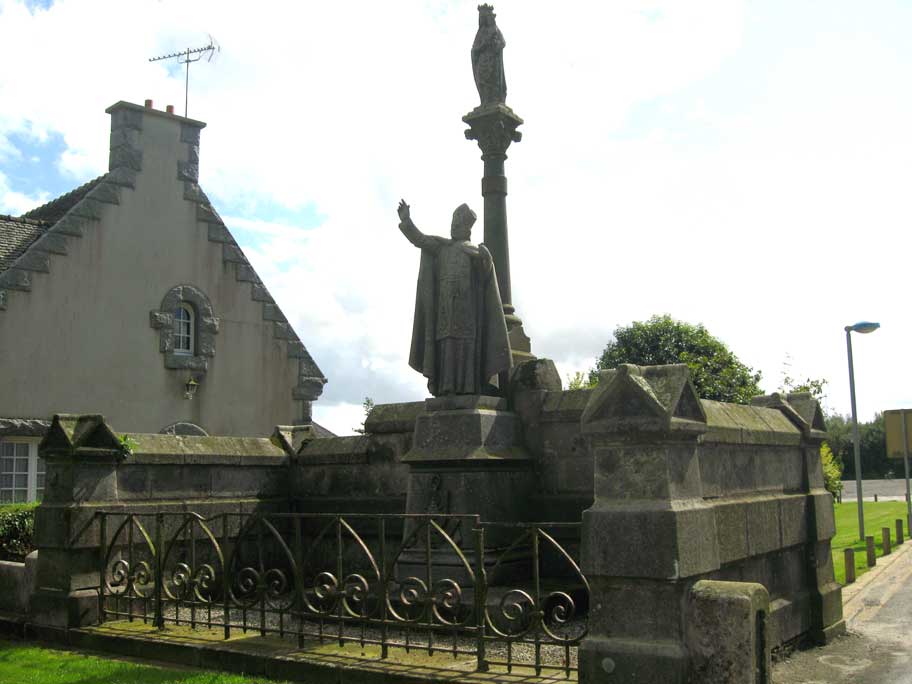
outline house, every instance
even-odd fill
[[[270,434],[276,425],[311,424],[311,403],[319,397],[326,379],[198,184],[200,134],[205,123],[154,109],[150,100],[143,106],[120,101],[106,110],[111,116],[109,172],[20,217],[0,217],[0,503],[41,497],[43,473],[36,446],[54,413],[102,413],[120,434],[139,432],[260,436]]]

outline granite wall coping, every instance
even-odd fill
[[[540,417],[540,422],[573,422],[578,423],[593,391],[592,389],[581,389],[579,390],[547,391],[545,394]]]
[[[129,433],[129,438],[132,442],[132,454],[127,458],[127,463],[149,463],[160,462],[158,458],[164,456],[183,459],[198,463],[204,462],[198,459],[206,459],[210,462],[229,463],[234,462],[239,463],[239,459],[273,459],[278,462],[286,456],[286,452],[267,438],[220,436],[187,436],[160,434],[142,434]]]
[[[701,400],[707,419],[707,431],[704,436],[704,442],[747,444],[759,444],[798,445],[801,441],[801,430],[797,427],[780,411],[776,409],[707,400]]]

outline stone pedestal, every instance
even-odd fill
[[[406,513],[414,514],[463,514],[477,517],[483,522],[518,522],[530,519],[528,507],[536,485],[532,459],[521,444],[522,427],[519,417],[507,409],[507,399],[481,395],[468,395],[426,399],[426,412],[417,418],[412,449],[402,459],[409,467]],[[516,529],[486,529],[486,565],[493,565],[502,550],[518,535]],[[463,522],[454,540],[467,554],[475,554],[469,518]],[[446,549],[438,544],[439,551],[435,556],[435,565],[452,565],[454,573],[461,572],[455,555],[448,559]],[[508,576],[510,564],[506,564],[501,578],[488,578],[493,582]],[[407,525],[406,536],[413,528]]]

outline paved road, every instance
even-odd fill
[[[912,559],[912,543],[906,543],[886,560],[878,558],[878,566],[845,591],[843,608],[850,632],[824,647],[796,653],[773,667],[773,684],[912,684]]]
[[[879,500],[905,500],[905,481],[903,477],[898,479],[882,480],[862,480],[863,494],[865,501],[873,500],[874,494],[878,495]],[[843,482],[844,487],[843,494],[843,501],[856,500],[856,484],[854,480],[847,480]]]

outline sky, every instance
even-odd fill
[[[506,39],[507,103],[526,121],[506,163],[513,301],[537,356],[553,359],[564,378],[592,367],[617,327],[661,313],[704,326],[761,374],[764,391],[779,390],[784,375],[826,379],[826,408],[845,414],[850,410],[844,326],[863,320],[879,321],[881,330],[852,338],[860,420],[887,408],[912,408],[908,343],[912,339],[907,278],[912,217],[912,42],[912,4],[902,0],[603,0],[596,2],[497,0],[497,22]],[[184,70],[172,60],[149,63],[148,58],[218,41],[219,54],[190,68],[189,116],[207,122],[201,141],[201,184],[330,382],[314,408],[315,419],[341,435],[360,425],[364,396],[382,404],[427,397],[424,379],[407,364],[419,255],[397,230],[396,203],[406,197],[417,225],[426,233],[447,235],[452,210],[463,201],[482,210],[480,150],[464,137],[461,117],[478,104],[469,55],[477,24],[477,2],[421,0],[323,2],[45,1],[0,0],[0,213],[20,214],[107,171],[109,123],[105,108],[120,100],[184,109]]]

